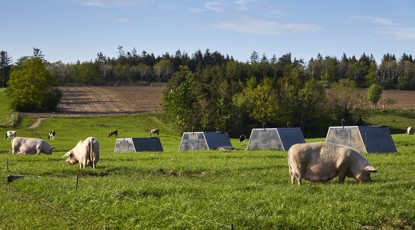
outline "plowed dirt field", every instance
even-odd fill
[[[415,109],[415,91],[392,90],[391,90],[384,90],[381,96],[388,99],[392,99],[395,103],[386,106],[387,109]]]
[[[63,95],[61,102],[58,106],[59,113],[76,114],[136,114],[158,112],[161,108],[162,93],[163,87],[161,86],[138,86],[136,87],[63,87],[61,88]]]
[[[61,101],[58,106],[58,112],[53,113],[24,113],[21,115],[38,117],[61,116],[102,116],[111,115],[134,114],[144,114],[160,112],[162,108],[162,98],[163,86],[160,85],[154,86],[110,87],[61,87],[60,89],[63,95]]]

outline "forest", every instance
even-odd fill
[[[237,61],[231,56],[222,54],[216,51],[212,52],[208,49],[204,52],[198,50],[190,55],[177,49],[174,55],[167,53],[157,57],[153,54],[143,51],[139,53],[134,49],[130,52],[124,51],[122,46],[118,46],[118,57],[107,57],[101,52],[97,53],[96,59],[92,61],[69,63],[56,62],[52,63],[47,62],[47,70],[57,78],[61,86],[74,84],[103,85],[134,85],[143,82],[168,82],[181,66],[187,66],[189,70],[198,75],[211,69],[219,68],[225,71],[228,65],[238,65],[239,70],[233,78],[245,82],[248,78],[253,76],[258,80],[268,77],[274,79],[284,77],[291,69],[295,69],[306,80],[323,81],[327,86],[342,79],[353,80],[358,88],[366,88],[373,84],[379,84],[384,89],[394,89],[411,90],[415,89],[415,62],[412,56],[404,53],[399,59],[393,54],[385,54],[379,64],[372,56],[364,53],[359,57],[343,55],[339,58],[328,56],[324,57],[319,54],[314,58],[307,60],[297,59],[288,53],[278,57],[274,55],[269,58],[254,51],[246,62]],[[29,57],[22,57],[13,62],[7,51],[0,51],[0,87],[5,88],[12,67],[19,65]],[[33,47],[33,56],[44,58],[41,50]]]
[[[326,128],[329,124],[338,123],[343,119],[348,123],[355,124],[362,122],[357,111],[367,108],[375,108],[380,102],[384,105],[392,102],[380,101],[376,96],[363,94],[361,88],[411,90],[415,89],[415,62],[411,55],[403,54],[399,59],[393,54],[385,54],[379,64],[372,55],[362,54],[359,58],[343,54],[341,58],[319,55],[307,61],[293,57],[290,52],[279,57],[274,55],[270,58],[253,51],[247,62],[241,62],[228,55],[224,55],[216,51],[212,52],[208,49],[203,52],[199,50],[190,55],[179,50],[173,55],[166,53],[160,56],[144,51],[139,53],[134,49],[130,52],[124,51],[122,46],[118,46],[118,57],[108,57],[99,51],[95,60],[75,63],[47,62],[40,49],[33,48],[33,57],[22,57],[13,63],[6,51],[0,51],[0,87],[6,87],[14,70],[19,70],[31,58],[41,59],[48,74],[48,79],[52,79],[54,86],[93,85],[99,86],[126,85],[139,85],[159,82],[166,83],[163,106],[166,117],[183,130],[231,130],[235,135],[262,125],[295,126],[301,127],[305,133],[315,133]]]

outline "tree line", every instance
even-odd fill
[[[328,124],[338,124],[341,119],[354,124],[361,122],[361,118],[353,111],[377,105],[379,89],[415,89],[415,64],[411,55],[404,54],[398,59],[392,54],[385,54],[378,65],[372,55],[363,54],[358,58],[344,54],[340,59],[328,56],[323,58],[320,54],[306,62],[292,57],[290,52],[277,58],[274,54],[270,59],[254,51],[247,62],[240,62],[229,56],[207,50],[203,52],[199,50],[190,55],[179,50],[173,55],[166,53],[159,56],[143,51],[139,54],[135,49],[126,53],[120,45],[117,57],[111,58],[100,52],[93,61],[66,64],[61,62],[50,63],[46,61],[41,51],[34,48],[34,57],[24,57],[12,64],[11,59],[4,50],[0,52],[0,82],[2,87],[7,87],[14,70],[22,69],[24,63],[33,58],[38,58],[47,71],[46,77],[54,86],[77,85],[134,85],[151,82],[167,82],[163,98],[164,110],[167,117],[176,124],[180,130],[231,130],[231,135],[245,133],[253,127],[257,127],[264,123],[270,126],[297,126],[302,128],[305,134],[323,132]],[[363,95],[359,88],[370,88],[371,95]],[[382,104],[392,103],[383,100]]]
[[[52,63],[47,62],[47,69],[58,81],[61,86],[77,84],[100,85],[133,85],[145,82],[168,82],[181,66],[186,66],[194,73],[199,74],[206,68],[225,66],[229,63],[237,62],[242,68],[234,78],[244,82],[252,75],[258,80],[268,77],[275,79],[283,77],[285,72],[284,68],[291,65],[305,78],[323,82],[326,86],[344,79],[352,80],[356,83],[357,87],[366,88],[373,84],[379,84],[384,89],[394,89],[411,90],[415,89],[415,62],[412,56],[404,53],[399,59],[392,54],[385,54],[378,65],[372,55],[363,54],[358,58],[344,54],[339,58],[327,56],[323,58],[320,54],[306,62],[292,57],[290,53],[285,54],[280,57],[273,56],[269,58],[254,51],[247,62],[241,62],[228,55],[224,55],[216,51],[212,52],[208,49],[204,52],[199,50],[191,55],[179,50],[173,55],[168,53],[159,56],[143,51],[139,53],[134,49],[130,52],[124,51],[122,46],[118,46],[118,57],[107,57],[101,52],[97,53],[96,59],[92,61],[69,63],[56,62]],[[5,88],[12,68],[29,57],[22,57],[12,64],[12,58],[4,51],[0,51],[0,87]],[[43,55],[40,49],[34,48],[34,55]]]

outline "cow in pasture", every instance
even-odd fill
[[[159,129],[151,129],[150,131],[150,135],[151,137],[155,135],[159,136]]]
[[[12,130],[8,131],[6,131],[6,136],[5,134],[4,140],[8,140],[12,139],[16,137],[16,131]]]
[[[49,141],[50,140],[54,140],[55,136],[56,136],[56,132],[54,131],[50,131],[48,134]]]
[[[240,134],[239,141],[240,142],[245,142],[246,138],[246,136],[242,134],[241,136]]]
[[[118,137],[118,130],[112,130],[108,133],[108,137],[110,137],[114,135],[114,136]]]
[[[296,178],[298,185],[302,184],[301,180],[304,179],[314,182],[326,182],[337,176],[340,183],[343,183],[346,177],[350,177],[360,182],[372,182],[371,173],[377,171],[361,154],[354,149],[347,146],[324,142],[318,142],[314,143],[308,143],[296,144],[291,147],[288,152],[288,165],[291,178],[291,182],[293,185]]]
[[[79,141],[77,145],[72,149],[67,152],[63,157],[69,157],[65,160],[67,164],[71,165],[75,164],[79,162],[80,167],[81,169],[86,167],[87,166],[91,166],[94,170],[100,158],[100,148],[98,140],[94,137],[89,137],[84,140]]]
[[[12,147],[12,154],[38,154],[43,153],[48,154],[52,154],[52,150],[55,148],[51,146],[48,143],[41,139],[33,138],[17,137],[15,138],[14,138],[11,145]]]
[[[414,131],[412,127],[408,127],[407,130],[407,134],[410,135],[414,133]]]

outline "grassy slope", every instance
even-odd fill
[[[4,127],[10,127],[12,124],[12,114],[9,108],[7,94],[6,96],[5,90],[4,88],[0,88],[0,128]]]
[[[399,154],[370,154],[365,157],[381,172],[372,176],[376,183],[370,184],[358,184],[349,178],[344,185],[338,185],[335,180],[327,184],[314,184],[306,182],[302,187],[290,185],[285,151],[246,151],[242,150],[226,152],[205,151],[195,152],[177,152],[181,137],[172,128],[163,124],[159,115],[132,116],[83,118],[49,118],[43,121],[39,127],[33,130],[27,128],[33,120],[23,122],[16,130],[20,136],[32,136],[46,139],[47,132],[52,129],[57,131],[57,138],[50,142],[57,149],[51,156],[41,155],[28,156],[7,154],[10,150],[10,142],[0,140],[0,165],[8,164],[9,171],[4,167],[0,168],[0,216],[0,229],[21,229],[29,226],[33,229],[171,229],[229,229],[230,224],[234,224],[235,229],[332,229],[415,228],[415,199],[415,180],[412,173],[415,162],[413,136],[394,134],[393,138],[398,149]],[[102,157],[97,170],[87,169],[80,172],[79,189],[75,190],[78,166],[67,166],[61,156],[81,139],[93,135],[100,140]],[[161,128],[160,138],[165,151],[161,153],[113,153],[115,139],[105,137],[110,129],[118,128],[120,137],[147,137],[149,128]],[[8,174],[27,176],[10,183],[5,183]],[[244,149],[247,144],[232,140],[234,147]],[[408,122],[414,122],[410,115],[406,115]],[[395,126],[402,129],[407,123]]]
[[[379,110],[367,111],[363,117],[364,121],[369,124],[374,125],[381,125],[388,126],[392,134],[393,133],[405,133],[408,126],[415,126],[415,110],[409,110],[397,109],[395,110],[383,110],[385,111]]]

